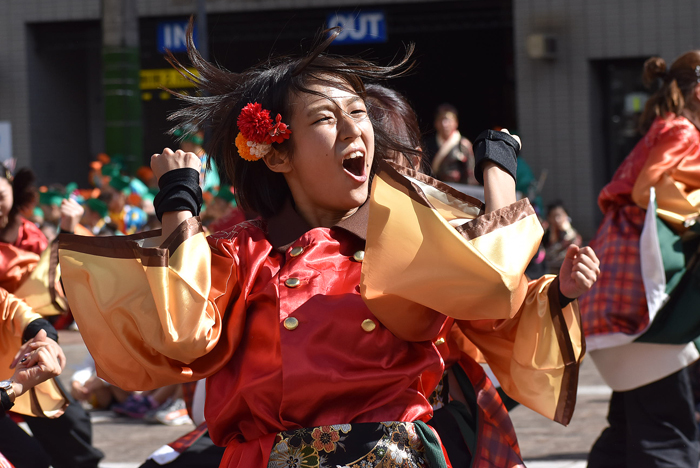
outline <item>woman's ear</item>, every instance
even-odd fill
[[[291,162],[288,153],[279,151],[273,148],[272,148],[270,152],[262,158],[265,163],[271,171],[279,173],[287,173],[291,171]]]

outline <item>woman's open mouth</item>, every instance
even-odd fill
[[[347,172],[359,181],[363,182],[366,178],[365,165],[365,154],[361,151],[354,151],[344,158],[342,162],[343,167],[345,170]]]

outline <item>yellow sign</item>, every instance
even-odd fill
[[[195,85],[181,75],[174,68],[168,68],[164,69],[154,69],[140,70],[140,89],[145,90],[160,89],[158,88],[165,87],[171,89],[178,89],[195,87]],[[196,75],[198,74],[193,67],[188,70]]]

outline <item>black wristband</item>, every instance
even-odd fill
[[[520,145],[517,140],[509,134],[500,131],[486,130],[479,135],[473,143],[473,147],[475,159],[475,170],[474,175],[478,182],[483,185],[483,163],[490,161],[497,164],[511,175],[515,181],[516,177],[517,165],[517,155],[520,149]]]
[[[559,304],[562,309],[567,306],[575,300],[576,299],[566,297],[561,291],[560,284],[559,282],[559,288],[558,292],[559,300]]]
[[[14,405],[14,403],[10,401],[10,397],[4,389],[0,389],[0,401],[2,412],[0,412],[0,416],[2,416],[11,409]]]
[[[154,200],[154,206],[158,219],[162,221],[162,217],[164,213],[177,211],[190,211],[194,216],[198,216],[201,209],[203,198],[201,187],[199,185],[199,172],[191,168],[182,168],[169,171],[159,178],[158,182],[160,190]]]
[[[45,319],[41,318],[33,321],[28,324],[25,328],[23,334],[22,342],[25,343],[35,337],[37,333],[41,330],[45,330],[48,338],[52,339],[58,343],[58,335],[56,329]]]

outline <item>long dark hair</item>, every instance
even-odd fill
[[[341,88],[365,98],[364,79],[382,80],[405,74],[414,64],[409,60],[414,46],[409,46],[403,59],[388,66],[380,66],[358,57],[345,57],[324,53],[339,32],[339,28],[323,31],[312,48],[306,55],[298,57],[288,56],[273,58],[240,73],[231,72],[206,61],[194,47],[192,19],[187,34],[188,57],[197,73],[192,73],[171,54],[166,57],[173,67],[200,89],[201,95],[183,95],[170,91],[189,105],[173,113],[169,118],[178,122],[178,126],[185,124],[201,125],[206,122],[210,130],[210,138],[204,147],[232,182],[242,209],[268,218],[278,212],[291,195],[283,175],[269,170],[263,161],[249,162],[239,156],[234,141],[238,133],[237,119],[243,107],[248,103],[257,102],[273,116],[280,114],[287,123],[291,114],[290,97],[293,93],[307,93],[325,97],[321,93],[309,89],[309,85],[318,83],[332,87]],[[291,140],[273,144],[276,149],[291,154],[290,144],[295,135],[292,128]],[[382,147],[375,150],[382,153]]]
[[[653,95],[648,100],[639,122],[639,129],[642,133],[646,133],[656,117],[662,117],[669,113],[680,115],[684,109],[692,105],[692,95],[700,79],[700,51],[695,50],[687,52],[676,59],[668,70],[665,60],[655,56],[645,61],[642,79],[645,85],[654,91]]]
[[[8,177],[7,172],[5,177],[12,184],[13,198],[13,204],[9,216],[13,217],[19,214],[31,205],[36,203],[38,196],[38,192],[36,186],[36,177],[33,171],[28,168],[20,168],[13,177]]]
[[[375,146],[382,148],[378,157],[384,157],[398,164],[406,165],[417,170],[421,169],[422,152],[420,148],[421,144],[421,131],[415,112],[405,96],[393,89],[376,83],[366,84],[366,101],[368,108],[368,113],[374,128],[375,140]]]

